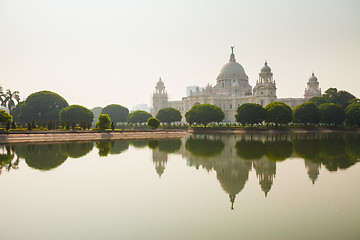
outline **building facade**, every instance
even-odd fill
[[[276,85],[271,68],[268,65],[266,61],[264,65],[261,69],[254,88],[249,83],[249,79],[242,65],[236,62],[235,55],[233,51],[233,47],[231,47],[231,52],[229,61],[222,68],[216,79],[215,87],[209,84],[203,88],[194,86],[188,88],[189,92],[182,100],[174,101],[169,101],[164,82],[160,78],[155,87],[155,91],[153,94],[153,102],[152,115],[156,116],[157,112],[162,108],[171,107],[179,110],[183,116],[182,121],[185,121],[185,113],[194,105],[207,103],[215,105],[221,108],[225,114],[224,122],[235,122],[235,117],[236,111],[239,106],[245,103],[257,103],[264,107],[269,103],[275,101],[280,101],[285,103],[292,107],[292,108],[306,101],[310,98],[316,96],[321,96],[321,91],[317,79],[313,73],[308,82],[305,91],[304,98],[277,98],[276,93]]]

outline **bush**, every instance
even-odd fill
[[[155,129],[159,127],[160,123],[161,122],[157,119],[152,117],[147,120],[147,125],[152,128]]]
[[[100,114],[98,118],[98,122],[96,123],[96,127],[101,130],[102,130],[102,131],[111,127],[111,122],[110,118],[108,114]]]

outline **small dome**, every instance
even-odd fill
[[[160,79],[162,78],[160,78],[156,85],[158,87],[164,87],[164,82]]]
[[[271,72],[271,68],[267,65],[267,61],[265,61],[265,65],[261,68],[261,72],[264,73],[270,73]]]
[[[309,79],[310,82],[317,82],[317,76],[316,78],[313,72],[312,75]]]

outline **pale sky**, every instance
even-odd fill
[[[186,95],[186,86],[195,85],[204,86],[208,83],[215,85],[217,76],[222,66],[229,60],[230,46],[235,46],[234,51],[237,60],[244,68],[249,78],[250,85],[254,86],[266,58],[273,72],[277,85],[277,97],[302,97],[309,77],[314,70],[323,91],[331,87],[348,91],[360,98],[360,0],[306,0],[300,1],[280,0],[190,1],[148,1],[142,0],[134,1],[104,0],[100,1],[86,0],[0,0],[0,84],[4,89],[19,90],[22,100],[35,91],[50,90],[61,95],[71,104],[78,104],[91,108],[115,103],[123,105],[130,109],[137,104],[144,103],[151,105],[152,92],[160,76],[164,82],[171,100],[177,100]]]

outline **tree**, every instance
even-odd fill
[[[111,122],[110,118],[108,114],[100,114],[98,118],[98,122],[96,123],[96,127],[101,130],[102,130],[102,131],[111,127]]]
[[[3,110],[0,110],[0,123],[3,125],[7,125],[9,123],[10,125],[12,118],[13,117],[9,114],[5,112],[7,111]]]
[[[147,125],[152,128],[155,129],[159,127],[160,123],[161,122],[157,119],[152,117],[147,120]]]
[[[8,108],[11,115],[12,108],[16,105],[14,100],[15,100],[19,103],[20,101],[19,92],[17,91],[12,92],[10,89],[7,89],[6,93],[1,95],[4,97],[2,101],[2,105]]]
[[[345,113],[342,107],[339,105],[332,103],[326,103],[321,105],[320,105],[319,109],[320,109],[322,115],[321,120],[322,123],[333,124],[338,125],[342,124],[345,119]]]
[[[260,106],[262,105],[251,103],[246,103],[237,108],[237,113],[235,116],[236,121],[241,123],[242,124],[248,124],[252,125],[254,124],[263,122],[265,119],[266,114],[265,110]]]
[[[206,128],[207,124],[211,122],[221,122],[224,118],[225,117],[224,113],[221,108],[214,105],[208,104],[200,104],[193,106],[185,115],[186,121],[191,124],[195,123],[200,124],[204,124]]]
[[[325,101],[329,103],[336,103],[337,92],[337,88],[330,88],[325,91],[325,92],[322,96]]]
[[[139,110],[138,110],[129,114],[128,118],[128,122],[131,123],[146,123],[148,119],[152,117],[153,116],[149,113],[145,111]]]
[[[355,96],[348,92],[343,90],[339,91],[338,92],[336,88],[328,88],[330,89],[326,90],[322,97],[329,103],[334,103],[339,105],[344,109],[350,104],[349,102],[353,99],[355,99]]]
[[[306,102],[304,103],[299,105],[295,107],[293,113],[294,117],[294,121],[299,123],[308,124],[318,124],[321,118],[321,113],[314,103],[310,102]]]
[[[277,124],[286,124],[291,122],[293,117],[293,113],[291,107],[286,104],[282,102],[271,102],[265,107],[266,113],[266,121],[269,122]]]
[[[42,123],[52,121],[59,121],[59,114],[62,109],[68,106],[67,101],[59,95],[53,92],[49,91],[40,91],[29,95],[25,102],[25,104],[21,106],[19,115],[22,122],[31,122],[33,121],[37,123]]]
[[[167,123],[170,125],[170,123],[175,122],[181,121],[182,116],[180,111],[174,108],[170,108],[170,107],[168,108],[164,108],[159,110],[156,116],[156,117],[160,122]]]
[[[338,91],[337,93],[336,100],[336,104],[337,104],[341,105],[344,110],[348,105],[349,105],[351,100],[355,99],[355,96],[350,93],[346,91],[345,91],[341,90],[343,91]]]
[[[63,122],[73,122],[77,124],[79,124],[83,122],[87,124],[86,125],[92,122],[94,117],[92,112],[88,109],[82,106],[78,105],[71,105],[67,107],[62,109],[60,112],[60,121]]]
[[[127,118],[129,114],[129,110],[125,107],[117,104],[110,104],[112,105],[108,105],[104,108],[103,108],[101,113],[104,114],[108,114],[110,118],[114,123],[121,122],[126,122]]]
[[[350,105],[349,104],[345,110],[346,118],[346,120],[347,122],[352,125],[358,125],[356,126],[360,127],[360,102],[356,101],[352,101]]]
[[[318,107],[322,104],[327,103],[327,101],[322,97],[313,97],[309,99],[308,102],[312,102],[313,103]]]

